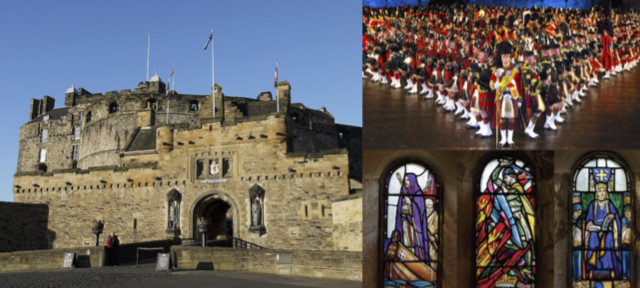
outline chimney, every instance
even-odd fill
[[[287,113],[289,110],[291,102],[290,94],[291,90],[291,88],[290,84],[286,81],[280,81],[277,85],[277,99],[279,102],[280,112],[282,112]]]

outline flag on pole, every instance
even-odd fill
[[[169,99],[169,94],[171,83],[171,77],[172,76],[168,77],[166,87],[166,95],[165,100],[168,101]]]
[[[278,61],[276,61],[275,71],[274,86],[275,87],[277,87],[278,73]]]
[[[170,76],[170,83],[172,79],[173,86],[173,90],[175,90],[175,77],[174,72],[175,66],[172,66],[172,68]]]
[[[213,38],[213,33],[212,31],[203,49],[204,50],[206,50],[208,47],[209,43],[211,43]]]

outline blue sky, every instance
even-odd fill
[[[77,1],[3,0],[0,4],[0,80],[3,103],[0,107],[0,132],[3,136],[0,142],[0,201],[13,201],[12,185],[17,162],[20,126],[28,121],[30,100],[48,95],[56,97],[56,108],[64,106],[64,92],[73,84],[94,93],[136,88],[139,82],[146,80],[147,34],[151,32],[151,77],[156,70],[164,82],[175,65],[176,91],[191,94],[209,94],[211,90],[211,53],[202,49],[210,33],[214,29],[216,81],[228,96],[255,97],[262,91],[276,92],[273,86],[275,61],[279,61],[279,80],[287,80],[291,83],[293,100],[315,110],[325,106],[338,122],[362,127],[361,49],[361,1],[311,0],[183,1]]]

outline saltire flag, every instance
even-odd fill
[[[276,61],[275,72],[274,83],[274,87],[277,87],[278,71],[278,61]]]
[[[213,42],[212,41],[213,36],[213,32],[212,31],[203,49],[204,50],[206,50],[208,47],[209,43]]]

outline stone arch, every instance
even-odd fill
[[[240,230],[240,218],[239,209],[237,204],[233,197],[226,193],[214,190],[215,191],[206,192],[199,195],[194,199],[189,210],[190,224],[189,226],[191,230],[189,237],[199,243],[201,235],[199,235],[197,226],[198,222],[198,218],[202,212],[208,208],[216,209],[208,206],[212,205],[222,205],[214,203],[225,203],[229,206],[226,214],[231,216],[229,220],[231,220],[230,227],[227,227],[231,230],[230,237],[237,237],[237,234]],[[211,231],[214,227],[210,227],[210,231],[215,233],[217,231]],[[220,226],[217,227],[219,230]]]

